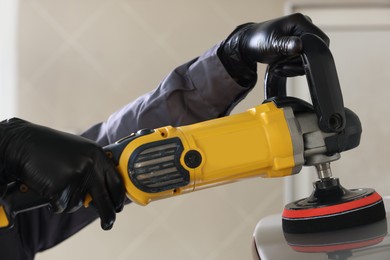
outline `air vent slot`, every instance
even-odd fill
[[[183,151],[183,146],[179,138],[173,138],[160,141],[158,141],[140,146],[133,153],[129,161],[128,171],[130,178],[137,188],[145,192],[154,193],[177,188],[187,185],[189,182],[189,172],[182,167],[180,163],[180,157]]]

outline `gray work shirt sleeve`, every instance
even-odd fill
[[[156,128],[168,125],[177,126],[190,124],[215,118],[222,116],[227,115],[238,102],[243,99],[250,90],[239,85],[231,78],[219,59],[216,52],[219,46],[218,44],[199,57],[180,66],[170,73],[159,85],[156,89],[138,98],[110,116],[107,121],[98,124],[92,127],[82,134],[84,136],[96,141],[101,145],[107,145],[142,128]]]

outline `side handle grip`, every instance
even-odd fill
[[[48,201],[40,196],[41,195],[24,184],[20,182],[12,182],[7,185],[4,195],[0,199],[0,229],[13,227],[14,221],[16,215],[22,212],[42,207],[49,205]]]
[[[340,132],[345,128],[346,120],[342,94],[335,64],[332,54],[325,42],[317,36],[312,34],[305,34],[301,36],[303,50],[301,56],[307,80],[313,106],[318,118],[318,124],[321,130],[325,132]],[[277,64],[272,64],[268,66],[265,77],[265,98],[278,97],[286,97],[286,77],[282,76],[275,72],[274,68],[277,68]]]

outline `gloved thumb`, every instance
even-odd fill
[[[299,36],[283,36],[278,39],[273,45],[276,49],[276,53],[280,53],[278,55],[291,57],[292,56],[299,55],[302,51],[302,42]]]

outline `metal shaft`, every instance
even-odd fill
[[[332,172],[330,166],[330,162],[327,162],[318,164],[315,165],[319,179],[328,179],[332,177]]]

